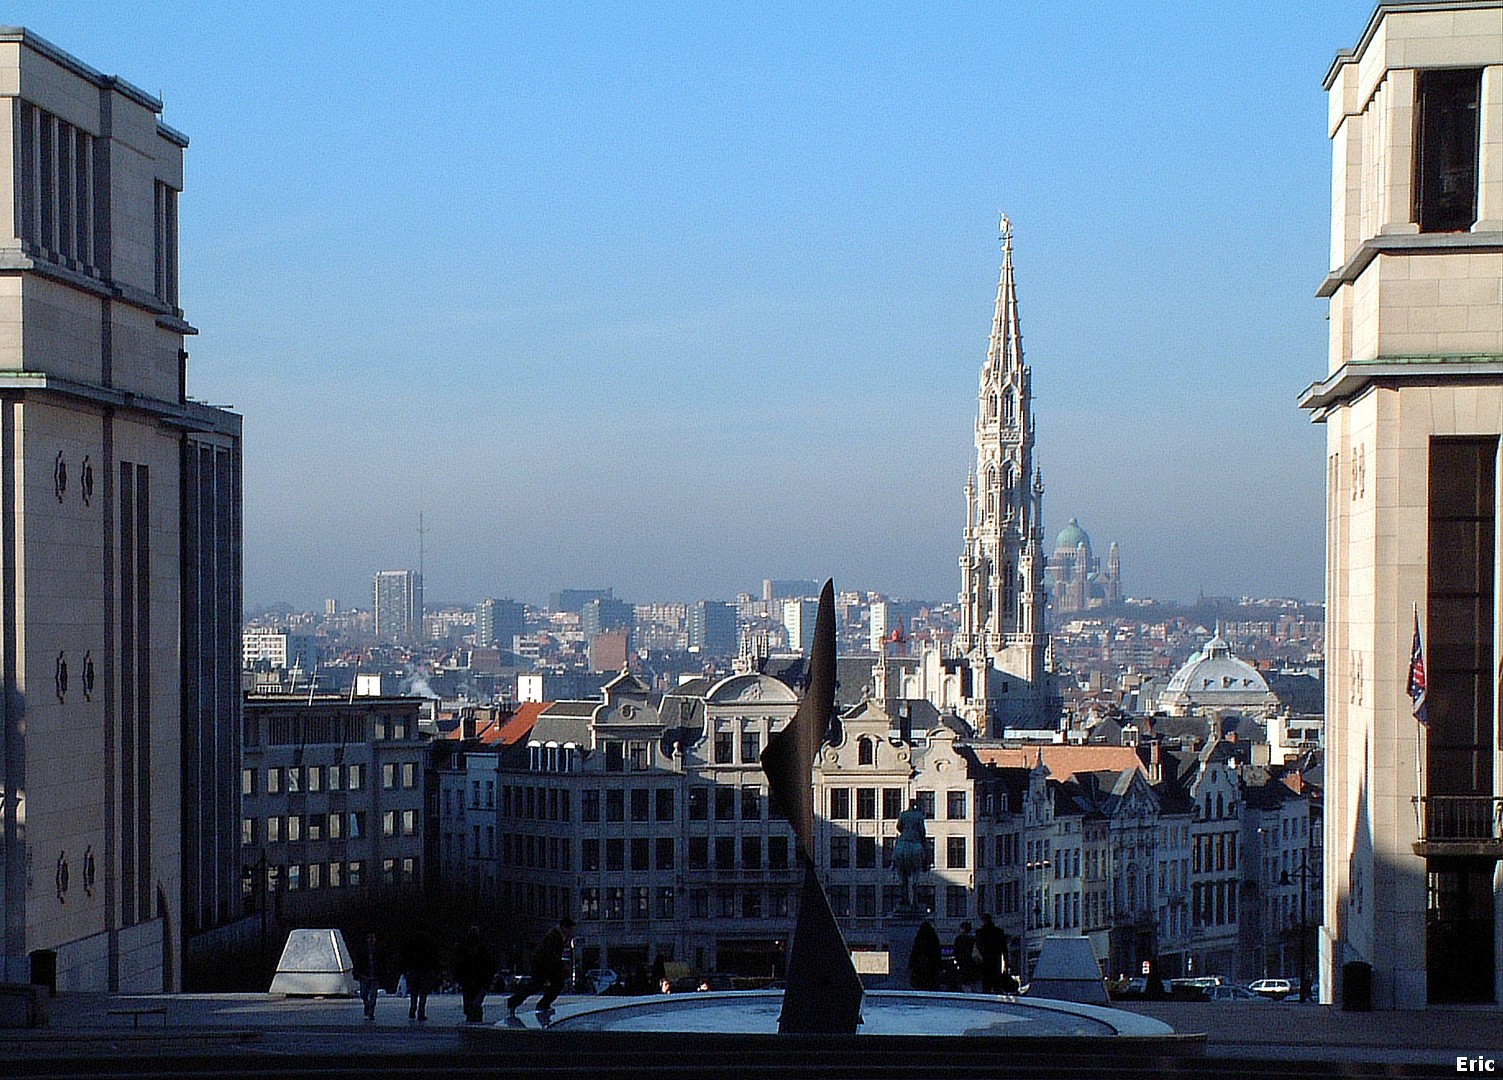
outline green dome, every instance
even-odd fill
[[[1066,550],[1073,551],[1082,544],[1086,546],[1088,553],[1091,549],[1090,540],[1088,535],[1080,526],[1077,519],[1071,518],[1065,527],[1058,533],[1055,544],[1055,551]]]

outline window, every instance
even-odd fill
[[[596,789],[586,789],[581,792],[581,817],[584,822],[598,822],[600,818],[600,791]]]
[[[344,769],[342,765],[330,765],[328,768],[328,782],[327,786],[330,791],[335,791],[340,790],[343,785]]]
[[[402,811],[401,817],[402,835],[410,837],[416,835],[416,827],[417,815],[415,810],[410,809]]]
[[[656,792],[656,820],[661,821],[671,821],[675,819],[675,791],[671,788],[659,788]]]
[[[327,879],[329,888],[341,888],[343,884],[343,864],[339,862],[330,862],[327,867]]]
[[[965,820],[967,816],[967,794],[964,790],[958,791],[947,791],[947,820]]]
[[[580,894],[580,920],[598,920],[601,915],[600,891],[598,887],[585,887]]]
[[[610,772],[619,772],[624,771],[624,748],[621,742],[612,740],[605,743],[605,771]]]
[[[250,845],[255,843],[255,819],[245,818],[242,821],[242,843],[246,845]]]
[[[255,787],[255,782],[256,770],[251,768],[242,769],[241,780],[241,794],[247,796],[256,794]]]
[[[690,890],[689,897],[692,916],[698,918],[707,918],[709,914],[709,903],[708,892],[703,889]]]
[[[856,865],[858,869],[868,869],[875,868],[877,864],[877,846],[875,837],[867,836],[857,836],[855,845]]]
[[[830,818],[837,820],[844,820],[851,818],[851,810],[850,789],[843,787],[830,788],[829,796]]]
[[[591,837],[582,839],[581,844],[581,871],[588,872],[598,872],[601,867],[601,860],[600,839]]]
[[[858,820],[875,820],[877,816],[877,789],[868,787],[857,788],[857,799],[856,816]]]
[[[874,917],[876,913],[876,887],[872,885],[858,885],[855,890],[855,916],[860,917]]]
[[[762,842],[759,836],[743,836],[741,842],[741,856],[742,868],[748,870],[759,870],[762,866]]]
[[[321,888],[321,876],[322,865],[317,863],[306,866],[306,886],[309,890]]]
[[[931,820],[935,819],[936,796],[934,791],[918,791],[915,795],[918,807],[927,819]]]
[[[310,841],[317,841],[323,838],[325,814],[309,814],[306,818],[306,838]]]
[[[93,183],[95,140],[90,134],[27,102],[19,102],[20,120],[15,141],[20,152],[18,175],[20,189],[18,232],[28,248],[58,261],[73,260],[77,268],[96,275],[94,247],[95,235]],[[157,295],[171,304],[176,304],[176,191],[161,181],[155,183],[155,246]]]
[[[352,791],[364,788],[364,765],[360,764],[352,764],[347,766],[347,788]]]
[[[675,842],[673,838],[667,837],[656,838],[656,869],[661,871],[674,869],[675,861]]]
[[[362,838],[366,833],[365,824],[365,811],[349,812],[348,819],[348,836],[352,839]]]
[[[837,917],[849,917],[851,913],[851,890],[849,886],[843,885],[833,885],[828,888],[828,896],[832,913]]]
[[[969,900],[967,888],[960,885],[946,885],[946,915],[950,918],[965,918],[969,913]]]
[[[734,837],[722,836],[715,838],[715,866],[717,870],[729,871],[735,869],[735,853],[736,841]]]
[[[307,767],[307,790],[310,792],[319,792],[322,788],[323,770],[321,766],[317,765]]]
[[[650,837],[632,837],[630,846],[631,868],[633,872],[647,872],[650,868]]]
[[[744,731],[742,735],[741,760],[743,764],[756,765],[760,763],[760,733],[753,731]]]
[[[629,744],[629,752],[630,768],[634,771],[646,771],[649,767],[649,748],[646,742],[635,741]]]
[[[964,869],[967,864],[967,844],[965,836],[952,836],[946,838],[946,859],[947,867],[953,869]]]
[[[290,794],[300,793],[302,790],[302,772],[301,767],[295,766],[286,768],[285,773],[286,791]]]
[[[691,836],[688,840],[687,862],[689,870],[704,870],[708,868],[709,858],[709,851],[708,838],[701,836]]]
[[[691,787],[688,793],[688,818],[692,821],[702,821],[708,819],[709,789],[705,787]]]
[[[733,764],[733,735],[729,732],[717,732],[714,739],[713,759],[715,764]]]
[[[381,775],[382,777],[381,784],[382,788],[389,790],[396,787],[396,767],[394,763],[383,763]]]
[[[1424,70],[1417,72],[1415,215],[1421,232],[1467,231],[1476,222],[1479,156],[1481,69],[1459,70]]]
[[[670,886],[663,886],[658,889],[657,915],[659,919],[670,920],[675,917],[675,889]]]
[[[382,826],[382,835],[386,837],[391,837],[396,835],[397,827],[396,811],[386,811],[383,813]]]
[[[864,766],[870,766],[875,764],[875,741],[870,738],[863,738],[858,741],[858,764]]]
[[[282,769],[279,767],[272,767],[267,770],[267,787],[266,789],[268,794],[277,794],[281,792]]]
[[[882,838],[881,845],[881,865],[883,869],[890,869],[892,865],[893,854],[895,846],[895,837],[888,836]]]
[[[650,892],[648,886],[637,886],[632,891],[632,918],[644,920],[650,917]]]
[[[895,820],[903,810],[903,794],[900,788],[884,788],[882,792],[882,816],[884,820]]]
[[[402,787],[406,789],[414,789],[417,785],[417,768],[415,763],[411,762],[406,762],[401,765]]]
[[[744,786],[741,790],[741,820],[746,821],[756,821],[761,819],[761,788],[753,786]]]
[[[632,789],[631,796],[631,821],[636,822],[647,822],[650,818],[650,806],[651,792],[644,788]]]
[[[750,889],[742,892],[742,918],[762,918],[762,895],[760,890]]]
[[[299,891],[302,887],[302,867],[297,864],[291,864],[285,868],[285,875],[288,891]]]
[[[360,887],[363,882],[363,860],[351,860],[346,867],[346,880],[349,887]]]
[[[734,820],[735,801],[736,795],[735,789],[728,787],[720,787],[715,789],[715,820]]]
[[[850,867],[851,859],[851,838],[847,835],[835,835],[830,837],[829,844],[829,868],[834,869],[844,869]]]
[[[623,822],[625,815],[625,803],[624,792],[618,788],[606,791],[606,819],[610,822]]]
[[[788,868],[788,838],[783,836],[768,837],[768,868],[775,870],[784,870]]]
[[[606,870],[618,872],[625,870],[625,843],[623,838],[607,838],[605,843],[606,859]]]

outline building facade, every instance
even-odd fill
[[[0,29],[0,65],[6,69],[0,193],[13,210],[0,234],[0,356],[0,537],[0,611],[4,700],[0,717],[0,934],[1,978],[24,982],[33,950],[55,951],[60,987],[81,990],[159,990],[177,987],[185,937],[232,914],[238,893],[231,781],[238,769],[240,568],[240,418],[187,400],[185,336],[194,333],[178,305],[177,208],[186,138],[160,122],[161,102],[117,77],[104,75],[24,29]]]
[[[376,636],[378,640],[402,644],[413,644],[422,637],[424,608],[422,575],[412,570],[378,571],[373,580],[373,592]]]
[[[1103,607],[1112,607],[1122,603],[1120,552],[1115,541],[1110,546],[1104,571],[1100,559],[1094,555],[1088,535],[1075,518],[1071,518],[1065,527],[1057,534],[1053,552],[1046,562],[1046,577],[1050,611],[1060,614],[1076,613]]]
[[[1305,391],[1300,402],[1327,433],[1327,592],[1325,924],[1321,936],[1321,998],[1338,997],[1348,964],[1370,965],[1373,1005],[1412,1009],[1438,1002],[1503,1001],[1503,891],[1498,884],[1500,748],[1498,741],[1498,455],[1503,426],[1503,4],[1495,0],[1380,4],[1355,48],[1338,54],[1326,78],[1333,157],[1331,270],[1318,292],[1331,301],[1328,374]],[[1425,634],[1428,668],[1427,724],[1417,719],[1406,687],[1417,624]]]
[[[280,918],[322,914],[368,902],[385,891],[421,888],[431,870],[429,843],[437,850],[438,834],[429,793],[438,791],[428,740],[417,724],[422,699],[390,697],[317,697],[279,695],[245,700],[242,769],[239,782],[239,860],[250,870],[240,885],[242,909],[248,915],[264,903]]]

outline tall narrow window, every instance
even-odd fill
[[[1420,71],[1418,76],[1416,122],[1416,216],[1421,232],[1464,231],[1476,222],[1479,149],[1481,70],[1477,69]]]

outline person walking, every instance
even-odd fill
[[[969,989],[976,982],[979,973],[974,954],[975,950],[975,936],[972,931],[972,924],[968,921],[962,921],[959,932],[954,940],[952,953],[956,966],[958,980],[962,989]]]
[[[355,972],[364,1009],[364,1019],[369,1022],[375,1020],[375,1007],[380,986],[381,968],[381,954],[376,933],[370,931],[366,936],[364,948],[359,951],[355,964]]]
[[[981,988],[984,993],[1003,993],[1003,983],[1007,935],[1001,928],[995,925],[991,914],[985,913],[980,916],[982,925],[976,931],[974,942],[975,953],[980,957],[980,976]]]
[[[938,990],[942,958],[942,948],[936,929],[929,920],[924,920],[916,932],[909,960],[910,986],[917,990]]]
[[[552,1011],[552,1004],[563,990],[567,973],[564,952],[571,947],[574,928],[573,919],[566,915],[545,934],[532,956],[530,977],[520,985],[507,1001],[508,1016],[514,1018],[518,1007],[535,993],[542,993],[535,1011],[540,1021],[545,1024]]]
[[[420,929],[407,939],[403,953],[403,963],[407,981],[409,1004],[409,1020],[427,1022],[426,1006],[429,993],[435,988],[441,967],[437,941],[425,930]]]
[[[455,978],[461,988],[466,1023],[482,1023],[484,999],[495,974],[495,964],[481,936],[478,926],[470,926],[459,948],[453,966]]]

